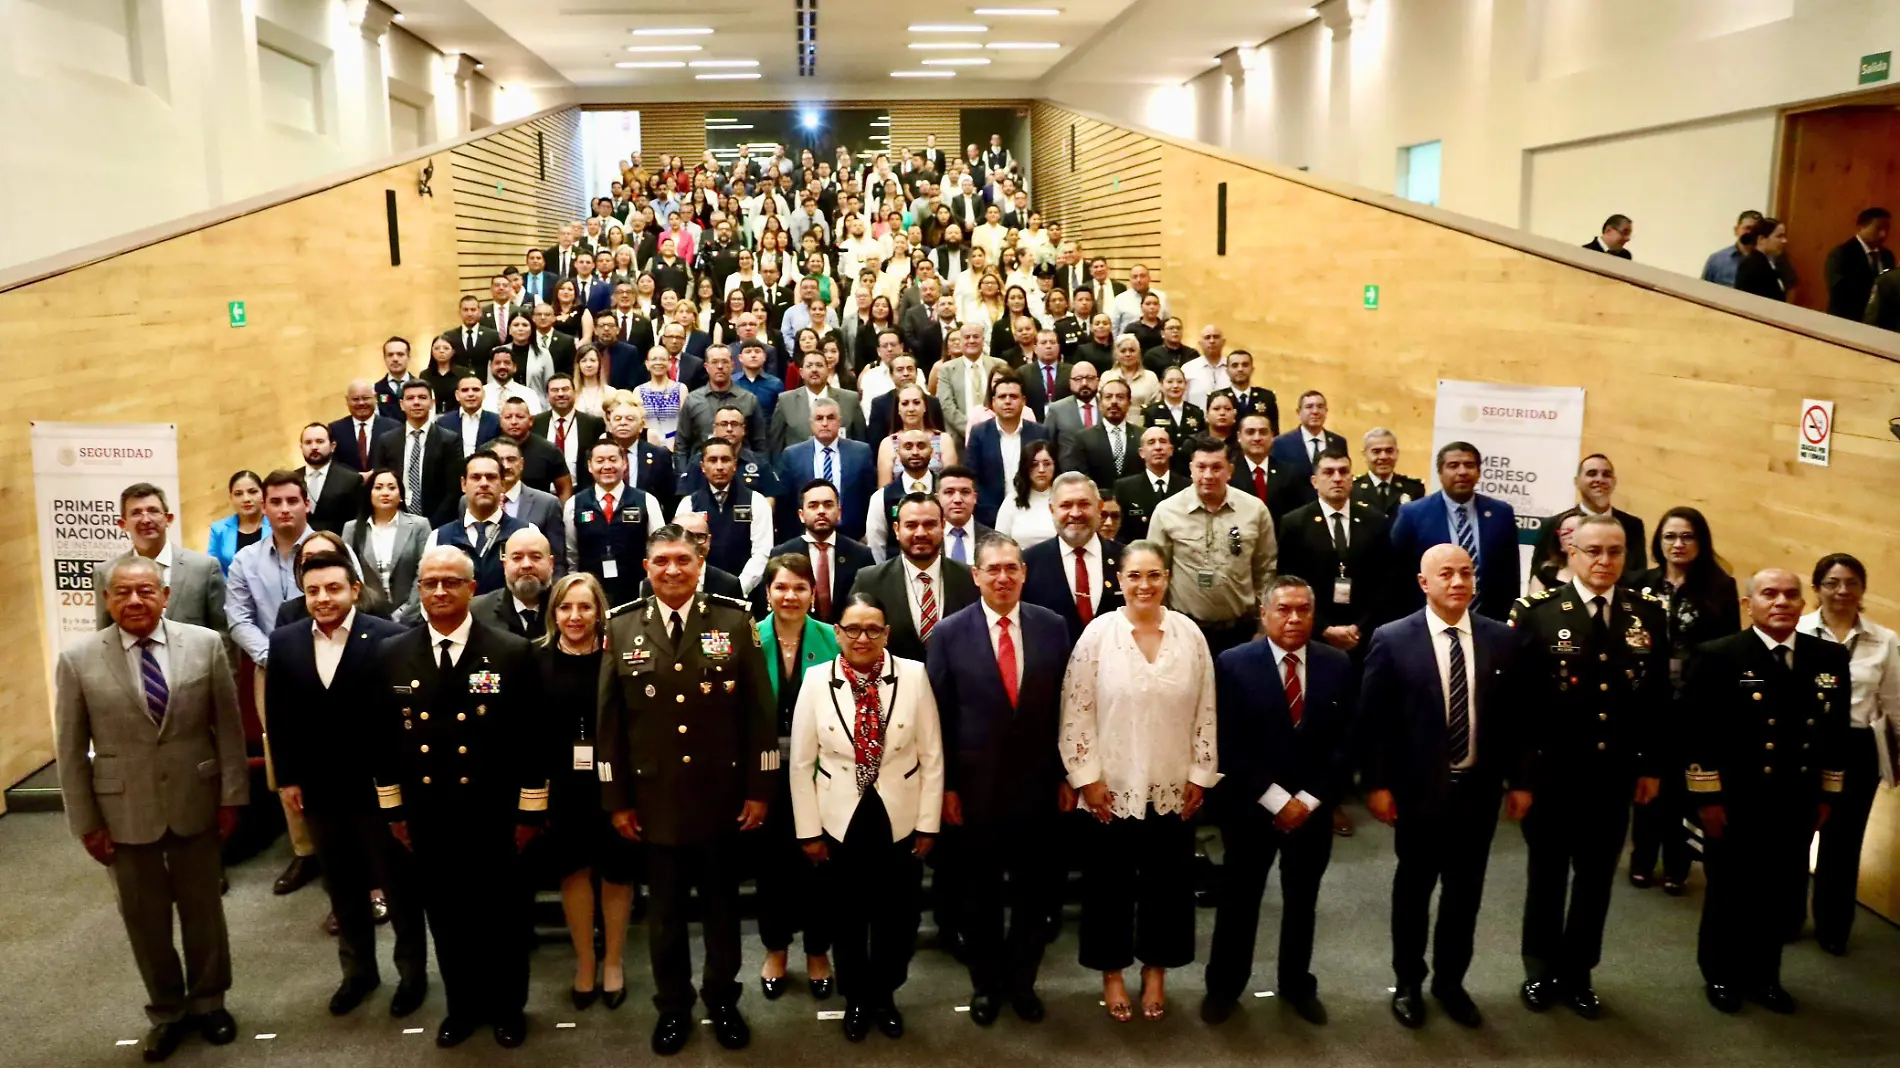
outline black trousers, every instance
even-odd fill
[[[648,914],[650,959],[656,985],[654,1003],[661,1012],[687,1012],[695,1004],[687,907],[692,892],[697,889],[700,904],[705,957],[699,995],[710,1007],[736,1004],[742,989],[736,979],[741,961],[740,919],[737,906],[740,844],[730,835],[711,842],[687,845],[648,845],[648,863],[651,898]]]
[[[1698,962],[1706,982],[1752,988],[1778,982],[1787,918],[1798,913],[1806,888],[1808,848],[1812,838],[1815,813],[1808,805],[1789,799],[1767,797],[1756,799],[1725,798],[1726,825],[1721,839],[1710,839],[1704,859],[1708,882],[1698,940]]]
[[[818,873],[796,836],[787,777],[779,776],[778,795],[768,809],[766,821],[752,837],[757,896],[756,901],[757,919],[761,942],[768,951],[788,951],[798,930],[804,931],[804,951],[809,957],[830,954],[831,942],[829,918],[820,902]]]
[[[1398,861],[1392,893],[1392,930],[1395,976],[1401,986],[1419,985],[1425,982],[1428,927],[1431,931],[1433,989],[1450,990],[1461,987],[1473,954],[1473,941],[1492,841],[1498,821],[1503,788],[1494,777],[1469,773],[1451,783],[1435,814],[1408,813],[1408,801],[1400,799],[1394,841]],[[1435,929],[1431,924],[1431,897],[1442,882]]]
[[[1312,812],[1298,829],[1288,834],[1275,828],[1271,814],[1256,804],[1251,811],[1233,814],[1220,822],[1225,859],[1219,884],[1217,917],[1205,978],[1207,997],[1214,1001],[1235,1001],[1248,984],[1252,972],[1262,898],[1275,858],[1279,859],[1283,903],[1278,954],[1277,992],[1284,998],[1305,999],[1317,994],[1317,982],[1310,969],[1314,940],[1317,896],[1333,850],[1332,807],[1326,805]]]
[[[1059,826],[1054,818],[1026,817],[1019,820],[984,825],[966,824],[959,829],[965,848],[961,882],[968,966],[974,992],[1002,997],[1032,993],[1044,954],[1047,918],[1057,905],[1063,856],[1056,848]]]
[[[1528,849],[1528,884],[1522,917],[1521,948],[1526,975],[1531,980],[1557,980],[1588,985],[1591,972],[1600,961],[1605,923],[1618,862],[1629,822],[1635,785],[1633,777],[1619,774],[1555,782],[1540,788],[1522,826]]]
[[[1857,890],[1863,841],[1871,807],[1880,783],[1877,748],[1872,729],[1854,728],[1849,730],[1842,792],[1832,796],[1830,817],[1822,829],[1812,888],[1815,934],[1820,941],[1844,944],[1849,937],[1857,910]]]
[[[1659,795],[1647,805],[1634,806],[1631,833],[1631,854],[1630,869],[1633,873],[1654,874],[1659,855],[1662,863],[1662,876],[1667,882],[1686,882],[1693,857],[1689,832],[1684,823],[1691,810],[1684,777],[1679,773],[1662,775]]]
[[[1091,818],[1080,935],[1079,962],[1086,968],[1105,972],[1126,969],[1138,958],[1146,966],[1168,968],[1184,966],[1194,960],[1194,832],[1192,823],[1175,814],[1159,814],[1149,805],[1143,818],[1117,817],[1104,824]]]
[[[356,804],[338,801],[307,801],[303,815],[321,865],[324,885],[338,926],[338,956],[344,978],[362,983],[380,982],[370,891],[382,888],[395,935],[394,964],[403,983],[427,983],[427,940],[423,902],[417,882],[414,858],[395,840],[374,804],[373,795]]]
[[[967,910],[966,891],[962,881],[965,867],[966,838],[960,826],[943,826],[925,863],[932,873],[931,900],[933,921],[937,927],[940,944],[963,932]]]
[[[531,899],[522,879],[511,815],[475,814],[464,811],[412,816],[409,824],[423,903],[451,1016],[481,1021],[501,1021],[522,1012],[527,997]]]
[[[904,984],[915,950],[920,919],[921,865],[913,853],[914,835],[893,842],[888,812],[873,786],[863,792],[842,840],[825,837],[830,859],[824,866],[840,990],[849,1005],[890,1006],[896,990]]]

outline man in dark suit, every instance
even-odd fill
[[[1165,428],[1155,427],[1142,431],[1140,454],[1143,466],[1137,473],[1125,476],[1114,484],[1114,497],[1122,506],[1123,515],[1120,540],[1124,544],[1147,537],[1149,520],[1155,507],[1160,501],[1185,489],[1190,485],[1189,480],[1174,468],[1172,437]]]
[[[917,358],[920,370],[926,375],[946,358],[948,335],[957,329],[955,299],[946,294],[937,298],[928,317],[919,317],[906,324],[913,330],[907,337],[907,344]]]
[[[369,456],[375,440],[383,434],[398,429],[401,422],[379,414],[375,391],[369,382],[359,379],[351,382],[346,389],[345,400],[350,414],[327,425],[327,429],[335,450],[334,459],[343,465],[360,473],[369,470]]]
[[[945,761],[945,819],[959,839],[958,909],[973,988],[969,1015],[980,1026],[992,1025],[1005,998],[1020,1018],[1035,1023],[1045,1011],[1034,987],[1046,943],[1046,918],[1056,903],[1061,870],[1051,843],[1058,840],[1059,814],[1073,809],[1075,798],[1054,755],[1059,726],[1062,685],[1072,641],[1058,616],[1024,600],[1025,562],[1020,547],[1009,537],[991,532],[978,543],[975,574],[981,602],[946,616],[927,646],[926,666],[943,726]]]
[[[1584,248],[1629,260],[1633,258],[1626,246],[1633,236],[1633,222],[1627,215],[1613,214],[1604,221],[1598,237],[1585,244]]]
[[[1024,391],[1020,382],[1012,378],[1005,378],[997,381],[989,404],[996,416],[970,429],[964,464],[976,473],[978,482],[977,519],[988,525],[993,525],[1002,502],[1011,491],[1015,471],[1006,464],[1003,439],[1006,434],[1016,439],[1016,455],[1020,458],[1022,447],[1033,441],[1050,439],[1048,428],[1023,418]]]
[[[1317,457],[1328,448],[1347,449],[1347,442],[1343,437],[1324,428],[1329,409],[1326,399],[1318,390],[1308,390],[1300,396],[1298,404],[1299,427],[1273,439],[1271,454],[1277,465],[1285,468],[1294,480],[1293,504],[1304,504],[1314,499],[1314,492],[1308,480],[1313,475]]]
[[[1270,436],[1271,421],[1264,412],[1253,411],[1240,418],[1236,433],[1239,443],[1240,458],[1235,464],[1230,486],[1264,501],[1276,521],[1304,503],[1301,490],[1312,493],[1310,478],[1303,479],[1295,473],[1294,467],[1274,454],[1275,439]]]
[[[836,488],[843,511],[837,527],[846,537],[863,538],[867,503],[878,488],[872,446],[843,437],[840,407],[828,398],[821,398],[810,408],[809,437],[783,450],[776,464],[779,487],[803,486],[815,479],[827,480]],[[803,505],[789,493],[779,495],[779,529],[789,530],[795,527]]]
[[[1828,293],[1827,313],[1831,315],[1858,321],[1863,319],[1875,282],[1880,275],[1895,268],[1895,254],[1886,245],[1891,225],[1891,214],[1886,208],[1871,207],[1858,214],[1856,235],[1830,251],[1825,262],[1825,277]]]
[[[1392,612],[1394,569],[1387,517],[1376,507],[1351,500],[1351,460],[1342,449],[1322,452],[1318,472],[1311,478],[1319,497],[1281,517],[1278,528],[1279,572],[1303,578],[1315,590],[1314,626],[1318,640],[1351,655],[1358,664],[1375,625]]]
[[[1126,284],[1114,281],[1110,276],[1108,261],[1101,257],[1095,257],[1088,261],[1091,279],[1088,288],[1093,300],[1093,307],[1097,313],[1111,313],[1115,298],[1127,289]]]
[[[531,305],[534,328],[529,343],[532,348],[546,351],[556,372],[570,373],[574,370],[575,339],[564,333],[553,329],[555,317],[553,306],[546,301],[538,301]]]
[[[888,436],[894,432],[896,424],[896,401],[899,392],[906,387],[919,384],[920,366],[916,357],[906,352],[893,358],[890,365],[893,388],[880,394],[872,400],[867,420],[867,442],[875,451]],[[941,404],[936,397],[925,392],[926,425],[944,426]]]
[[[274,765],[280,797],[303,815],[324,873],[324,885],[337,923],[342,982],[328,1003],[332,1015],[347,1015],[381,984],[370,891],[381,887],[395,931],[394,958],[400,980],[390,1011],[393,1016],[404,1017],[419,1007],[427,991],[427,945],[422,906],[411,859],[389,834],[378,810],[367,741],[380,732],[373,712],[384,695],[378,684],[380,643],[405,632],[405,626],[356,611],[362,587],[354,564],[344,555],[323,551],[306,558],[300,571],[304,607],[311,617],[273,630],[266,690]]]
[[[1592,453],[1581,461],[1574,479],[1580,503],[1547,518],[1540,524],[1535,559],[1544,560],[1554,551],[1559,536],[1558,529],[1564,520],[1574,515],[1612,515],[1623,528],[1628,549],[1625,558],[1625,576],[1634,576],[1648,569],[1647,542],[1644,523],[1642,518],[1613,507],[1611,499],[1617,485],[1617,478],[1613,464],[1602,453]]]
[[[1352,497],[1355,503],[1363,502],[1376,507],[1390,518],[1396,518],[1399,507],[1425,496],[1425,488],[1421,480],[1396,473],[1399,451],[1396,435],[1386,427],[1376,427],[1366,432],[1362,440],[1368,471],[1354,479]]]
[[[502,339],[506,334],[495,329],[493,318],[484,319],[482,302],[474,295],[465,295],[459,303],[460,324],[445,331],[438,336],[448,341],[455,354],[454,363],[473,368],[484,381],[489,354],[502,344]]]
[[[478,622],[532,642],[546,636],[549,614],[548,595],[553,583],[556,555],[546,534],[539,529],[519,529],[510,535],[502,548],[503,587],[477,595],[471,602],[470,613]]]
[[[387,374],[373,382],[372,388],[377,400],[377,411],[380,416],[393,420],[401,420],[400,395],[405,383],[412,377],[409,373],[411,350],[408,341],[401,337],[390,337],[383,345],[382,354]]]
[[[891,629],[887,647],[892,655],[920,661],[925,659],[925,642],[942,618],[969,605],[978,598],[970,567],[942,556],[944,508],[936,499],[915,494],[904,497],[899,506],[895,532],[902,555],[859,571],[850,593],[868,593],[886,607],[886,617]]]
[[[1202,1019],[1217,1024],[1233,1013],[1252,973],[1261,899],[1276,855],[1280,859],[1283,902],[1278,957],[1277,994],[1309,1023],[1322,1024],[1328,1019],[1310,969],[1318,892],[1332,852],[1332,811],[1350,786],[1350,729],[1353,717],[1356,671],[1346,654],[1314,641],[1319,591],[1284,571],[1267,587],[1261,613],[1266,637],[1222,652],[1216,663],[1218,743],[1224,777],[1208,800],[1221,829],[1225,857],[1212,950],[1206,970]]]
[[[479,321],[494,331],[497,338],[509,338],[509,324],[515,316],[528,314],[528,309],[516,300],[508,276],[498,273],[491,278],[491,300],[483,304],[479,311]],[[487,361],[483,358],[470,365],[485,365]]]
[[[1019,380],[1023,385],[1027,402],[1039,421],[1045,420],[1049,404],[1070,395],[1070,375],[1073,365],[1060,359],[1060,341],[1052,329],[1040,329],[1036,331],[1031,356],[1016,371]]]
[[[388,467],[397,472],[403,487],[404,511],[434,520],[454,504],[463,457],[463,447],[459,436],[433,423],[433,390],[420,379],[406,385],[402,400],[406,422],[376,438],[371,448],[370,467]]]
[[[1401,507],[1391,529],[1395,568],[1401,574],[1409,571],[1428,548],[1443,543],[1458,544],[1470,555],[1475,549],[1478,581],[1475,602],[1477,613],[1494,620],[1506,620],[1520,588],[1520,563],[1515,512],[1507,503],[1475,492],[1483,462],[1477,447],[1465,442],[1453,442],[1441,447],[1436,457],[1440,490]],[[1410,599],[1414,608],[1424,598],[1416,593]]]
[[[563,374],[548,381],[546,393],[550,408],[531,418],[531,435],[547,440],[561,455],[573,478],[576,492],[592,485],[586,457],[588,448],[605,434],[605,422],[603,418],[575,409],[576,396],[572,379]]]
[[[309,524],[314,529],[340,534],[346,521],[356,518],[361,504],[363,480],[356,470],[334,462],[334,446],[327,427],[319,422],[304,426],[300,439],[300,451],[305,463],[302,473],[312,503]]]
[[[429,545],[453,545],[463,550],[474,562],[475,595],[503,588],[506,583],[502,549],[517,531],[530,528],[528,523],[507,514],[503,507],[504,462],[494,451],[480,450],[462,461],[460,483],[462,491],[461,506],[435,528],[430,536]]]
[[[552,271],[558,279],[572,277],[575,271],[575,262],[579,252],[574,242],[574,228],[571,224],[560,227],[556,245],[543,250],[544,261],[548,270]]]
[[[424,624],[386,641],[380,650],[371,762],[381,817],[416,862],[428,925],[448,1001],[448,1012],[435,1037],[439,1048],[458,1045],[484,1024],[492,1027],[497,1044],[510,1049],[525,1041],[531,899],[517,856],[545,816],[550,767],[529,716],[540,678],[527,641],[472,620],[468,607],[475,591],[473,564],[464,547],[436,544],[425,550],[418,569]]]
[[[1427,1014],[1422,989],[1427,973],[1425,954],[1432,892],[1443,883],[1432,949],[1432,993],[1452,1019],[1468,1028],[1482,1025],[1482,1015],[1462,985],[1473,954],[1473,938],[1501,796],[1508,788],[1507,816],[1519,820],[1530,808],[1528,756],[1517,720],[1531,710],[1521,708],[1510,684],[1517,643],[1508,626],[1470,611],[1477,582],[1470,556],[1454,543],[1427,548],[1419,564],[1419,581],[1427,606],[1374,632],[1366,662],[1359,713],[1365,748],[1362,784],[1374,818],[1394,826],[1398,864],[1392,896],[1393,955],[1396,979],[1391,1011],[1408,1029],[1423,1026]]]
[[[822,479],[810,479],[798,491],[796,517],[803,534],[772,547],[771,556],[792,553],[805,554],[811,562],[816,580],[812,616],[822,622],[836,624],[859,572],[876,564],[871,550],[863,543],[844,535],[840,529],[841,511],[836,487]],[[767,583],[762,583],[754,592],[755,610],[763,611]]]
[[[454,435],[464,455],[484,447],[501,435],[501,422],[498,414],[482,407],[486,396],[474,374],[466,374],[459,380],[456,390],[457,407],[436,417],[436,425]]]
[[[1027,570],[1022,595],[1025,600],[1056,613],[1066,624],[1072,645],[1095,617],[1119,609],[1123,603],[1118,578],[1122,544],[1100,536],[1101,498],[1097,484],[1080,472],[1064,472],[1051,485],[1050,506],[1056,522],[1058,537],[1040,542],[1022,554]]]

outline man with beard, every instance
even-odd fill
[[[845,536],[840,529],[842,510],[836,485],[822,479],[814,479],[803,485],[799,492],[796,517],[803,530],[802,535],[772,547],[771,557],[792,553],[807,555],[814,571],[812,617],[828,624],[836,624],[858,572],[876,564],[872,552],[865,544]],[[762,586],[755,599],[763,607]]]
[[[1096,401],[1100,380],[1094,365],[1085,363],[1065,363],[1060,364],[1066,379],[1066,394],[1046,404],[1046,412],[1040,416],[1045,425],[1049,427],[1057,454],[1060,459],[1065,440],[1070,436],[1092,428],[1103,420]],[[1042,342],[1039,334],[1039,352]]]
[[[547,596],[554,579],[555,555],[546,536],[538,529],[524,528],[509,536],[503,550],[504,587],[473,598],[470,613],[480,622],[531,641],[546,636],[548,615]]]
[[[931,431],[920,429],[900,431],[894,448],[902,471],[873,497],[866,518],[866,542],[878,564],[900,553],[896,538],[896,511],[901,500],[908,495],[919,493],[930,495],[936,492],[938,477],[929,470],[935,456]]]

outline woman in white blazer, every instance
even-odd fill
[[[942,739],[936,703],[923,664],[886,654],[888,628],[882,608],[869,595],[853,594],[836,628],[843,655],[807,672],[793,715],[789,779],[796,834],[820,871],[832,909],[835,969],[847,1006],[842,1028],[850,1041],[863,1041],[873,1026],[891,1038],[903,1035],[903,1020],[892,999],[905,980],[918,931],[921,860],[929,851],[940,825],[944,777]]]

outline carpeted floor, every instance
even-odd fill
[[[1099,978],[1076,965],[1073,921],[1051,950],[1041,984],[1050,1018],[1036,1027],[1009,1016],[983,1031],[956,1010],[969,993],[965,972],[944,954],[923,948],[899,997],[911,1034],[895,1043],[876,1035],[854,1048],[816,1010],[843,1008],[837,997],[818,1006],[800,991],[769,1004],[756,991],[759,948],[748,927],[745,1008],[756,1034],[751,1050],[727,1054],[702,1031],[676,1060],[681,1064],[866,1065],[970,1064],[1076,1066],[1301,1064],[1350,1066],[1473,1065],[1839,1066],[1900,1064],[1900,932],[1863,910],[1848,959],[1834,959],[1806,940],[1788,949],[1783,980],[1802,1001],[1801,1014],[1785,1019],[1754,1007],[1731,1019],[1706,1007],[1693,958],[1701,875],[1681,900],[1619,884],[1597,985],[1610,1010],[1593,1023],[1560,1009],[1535,1017],[1518,1004],[1517,918],[1523,890],[1523,843],[1513,827],[1498,833],[1470,989],[1489,1017],[1483,1030],[1468,1033],[1437,1014],[1422,1032],[1406,1032],[1389,1015],[1388,896],[1392,866],[1389,833],[1359,814],[1359,836],[1339,843],[1322,894],[1315,968],[1332,1021],[1322,1029],[1306,1025],[1268,996],[1248,999],[1240,1015],[1216,1030],[1198,1021],[1199,966],[1171,976],[1173,1012],[1164,1022],[1115,1024],[1099,1008]],[[236,983],[229,1000],[243,1038],[219,1050],[193,1039],[172,1061],[188,1065],[405,1066],[418,1064],[617,1065],[653,1060],[646,1044],[653,1021],[642,931],[631,935],[628,976],[634,994],[620,1010],[573,1012],[567,1000],[572,954],[564,943],[544,943],[534,956],[528,1044],[516,1052],[498,1049],[484,1033],[454,1052],[434,1050],[432,1036],[442,1011],[439,983],[425,1008],[408,1021],[392,1021],[384,1010],[394,979],[354,1016],[333,1020],[324,1006],[338,979],[333,944],[318,928],[327,907],[319,886],[279,899],[269,891],[288,854],[282,843],[232,872],[228,899]],[[0,1066],[136,1064],[136,1049],[115,1044],[143,1034],[142,994],[104,876],[67,833],[62,815],[20,813],[0,819],[1,931]],[[1277,895],[1270,889],[1254,989],[1271,987]],[[1198,917],[1204,951],[1213,914]]]

